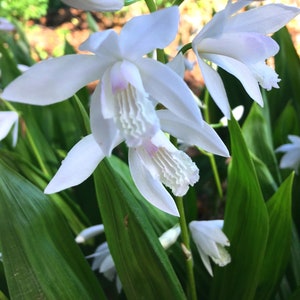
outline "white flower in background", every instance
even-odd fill
[[[164,187],[163,184],[167,185],[177,196],[182,195],[187,191],[188,185],[193,185],[198,179],[198,169],[188,156],[184,153],[176,149],[162,132],[158,131],[154,137],[148,140],[144,139],[143,144],[138,147],[129,148],[129,165],[132,177],[137,187],[146,200],[158,208],[168,213],[178,216],[178,211],[173,199]],[[66,157],[63,161],[61,166],[46,188],[45,193],[49,194],[54,193],[79,184],[88,178],[93,172],[97,166],[106,155],[95,139],[93,135],[88,135],[81,140],[71,149]],[[202,126],[181,119],[177,116],[166,110],[161,110],[156,112],[160,120],[162,130],[166,131],[175,137],[191,145],[195,145],[209,152],[228,157],[229,155],[227,148],[217,134],[207,123],[203,122]],[[117,140],[114,147],[122,141],[121,137],[117,135]]]
[[[259,85],[269,91],[272,87],[278,88],[279,77],[272,68],[266,65],[265,60],[274,55],[279,51],[279,45],[268,35],[277,31],[295,17],[300,12],[299,8],[287,6],[279,4],[271,4],[255,8],[241,13],[236,13],[242,8],[249,4],[250,1],[240,0],[236,2],[229,1],[225,9],[215,14],[211,21],[207,23],[194,39],[192,43],[193,49],[198,58],[198,62],[204,78],[207,87],[213,99],[227,118],[230,118],[230,109],[224,86],[222,81],[216,70],[207,62],[211,62],[229,72],[240,80],[250,97],[262,106],[263,102],[259,87]]]
[[[52,104],[66,99],[88,83],[97,79],[101,79],[92,97],[91,109],[90,113],[92,133],[105,155],[110,155],[119,135],[124,139],[129,147],[135,147],[141,145],[144,138],[149,139],[159,130],[159,121],[156,115],[153,98],[158,101],[175,114],[185,119],[201,125],[203,121],[200,112],[186,83],[172,70],[167,66],[156,61],[142,56],[158,48],[163,48],[171,42],[176,36],[179,19],[178,7],[171,7],[151,14],[132,18],[122,29],[119,35],[114,30],[109,30],[92,34],[81,46],[81,50],[85,50],[96,53],[95,55],[81,54],[69,55],[44,61],[35,65],[14,81],[4,90],[2,98],[12,101],[40,105]]]
[[[239,121],[242,117],[244,113],[244,106],[242,105],[240,105],[236,107],[232,110],[232,114],[235,119],[235,120]],[[228,120],[224,115],[224,117],[220,119],[220,123],[225,127],[229,126],[228,125]]]
[[[211,276],[213,276],[212,268],[210,263],[209,256],[218,266],[224,266],[231,262],[231,258],[230,255],[225,248],[225,246],[230,246],[230,242],[222,230],[223,224],[223,220],[215,220],[211,221],[194,221],[190,222],[189,226],[193,240],[196,245],[204,265]]]
[[[95,225],[87,228],[83,230],[76,236],[75,241],[78,243],[83,243],[87,240],[104,232],[104,225],[102,224],[98,224],[100,225]]]
[[[124,1],[122,0],[62,0],[62,2],[72,7],[88,11],[116,11],[121,9],[124,5]]]
[[[107,279],[111,281],[115,280],[116,282],[116,286],[119,293],[121,292],[122,286],[121,282],[117,273],[114,262],[109,249],[107,242],[104,242],[97,247],[94,254],[88,256],[85,258],[94,258],[92,264],[92,270],[94,271],[98,270],[98,272],[103,274]]]
[[[159,240],[162,246],[165,250],[172,246],[177,240],[181,232],[181,230],[179,224],[177,224],[162,234],[159,238]]]
[[[0,17],[0,31],[13,31],[15,28],[15,26],[10,22],[6,19],[2,17]]]
[[[294,169],[297,174],[299,169],[300,163],[300,137],[298,136],[292,135],[288,135],[288,138],[291,143],[289,144],[285,144],[281,146],[276,149],[276,152],[285,152],[281,159],[280,164],[280,168],[287,168]]]
[[[6,137],[11,129],[13,128],[13,146],[15,146],[17,142],[18,130],[18,115],[16,112],[12,111],[0,111],[0,141]]]

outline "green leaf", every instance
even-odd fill
[[[277,162],[274,151],[273,146],[272,136],[271,129],[266,121],[268,113],[265,108],[261,108],[255,103],[253,103],[251,110],[248,116],[243,125],[242,131],[247,145],[252,152],[266,165],[271,173],[274,177],[276,182],[279,183],[280,179],[279,171],[277,166]]]
[[[280,50],[275,57],[275,68],[281,79],[280,84],[280,89],[272,89],[268,94],[269,101],[269,105],[271,116],[272,123],[274,123],[283,110],[286,105],[288,101],[291,101],[296,110],[299,116],[300,112],[300,101],[299,97],[300,93],[300,59],[293,44],[290,34],[286,28],[282,28],[271,37],[277,41],[280,46]]]
[[[21,74],[17,67],[16,62],[13,57],[9,50],[5,48],[2,44],[1,39],[0,40],[0,60],[1,80],[1,87],[3,88],[7,86],[11,81]]]
[[[268,215],[252,161],[246,145],[237,122],[233,119],[229,124],[229,128],[231,139],[232,160],[229,169],[227,199],[225,213],[224,230],[231,244],[229,249],[232,259],[231,263],[224,267],[215,269],[211,294],[211,299],[222,299],[240,300],[253,299],[254,297],[264,256],[268,234]]]
[[[269,215],[270,224],[269,229],[269,236],[262,268],[260,275],[260,281],[255,298],[257,300],[264,300],[271,299],[271,296],[274,295],[286,268],[290,254],[292,227],[291,202],[292,196],[291,194],[294,174],[292,173],[282,184],[276,192],[267,203],[267,207]]]
[[[250,153],[252,161],[253,161],[260,186],[261,189],[264,197],[264,199],[268,199],[275,193],[278,188],[278,187],[272,175],[266,165],[258,158],[252,153]]]
[[[299,300],[300,298],[300,285],[293,293],[289,299],[290,300]]]
[[[43,193],[0,161],[0,226],[1,230],[0,241],[4,267],[11,299],[105,299],[103,292],[89,266],[75,242],[65,221],[56,207]]]
[[[139,199],[134,195],[118,172],[114,171],[116,166],[111,160],[105,159],[99,166],[94,174],[95,182],[102,219],[105,227],[106,237],[120,278],[125,292],[128,299],[185,299],[185,295],[170,263],[166,253],[160,244],[146,213],[142,207]]]

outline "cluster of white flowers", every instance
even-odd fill
[[[159,209],[175,216],[179,215],[176,205],[165,186],[169,188],[175,196],[182,196],[199,180],[199,171],[196,165],[188,155],[174,146],[165,133],[172,135],[187,144],[196,146],[206,151],[226,157],[230,156],[227,148],[212,127],[204,121],[192,93],[182,77],[185,59],[179,54],[169,65],[145,56],[157,49],[163,49],[175,39],[179,22],[179,7],[174,6],[145,15],[135,17],[125,24],[119,34],[112,29],[94,33],[79,47],[91,54],[74,54],[48,60],[38,63],[29,69],[5,88],[2,95],[4,100],[37,105],[49,105],[67,99],[88,83],[96,80],[100,80],[91,98],[90,113],[91,134],[79,141],[69,152],[56,174],[45,189],[45,193],[54,193],[79,184],[89,177],[103,158],[111,155],[114,148],[124,141],[129,149],[129,168],[135,184],[144,198]],[[215,68],[219,66],[239,79],[250,97],[262,106],[263,101],[259,86],[265,89],[277,88],[280,80],[274,70],[266,64],[265,60],[279,52],[279,46],[269,35],[281,28],[299,13],[299,8],[276,4],[270,4],[239,12],[252,1],[239,0],[234,2],[229,0],[225,9],[215,14],[211,21],[196,35],[192,42],[192,48],[195,53],[207,87],[212,97],[224,115],[222,122],[226,126],[231,111],[222,80]],[[213,275],[209,257],[218,265],[223,266],[229,263],[231,258],[224,246],[229,246],[229,241],[222,231],[223,221],[194,221],[190,223],[190,231],[205,266],[209,273]],[[97,249],[94,258],[93,269],[97,269],[111,280],[116,278],[119,291],[121,287],[107,243],[103,243]],[[118,0],[63,0],[67,5],[90,11],[114,11],[122,8],[125,2]],[[289,136],[294,145],[284,145],[276,151],[292,151],[283,157],[281,167],[299,166],[299,139],[293,136]],[[9,112],[0,112],[0,139],[4,138],[10,129],[17,121],[17,114]],[[165,249],[175,242],[180,232],[179,227],[175,227],[159,238]],[[81,233],[75,240],[81,242],[97,233],[103,232],[103,225],[99,225]],[[157,104],[161,104],[164,108],[157,111]]]
[[[179,22],[179,10],[176,5],[150,14],[136,17],[127,22],[119,34],[112,30],[93,33],[79,48],[94,54],[79,54],[69,55],[44,61],[35,65],[7,86],[2,95],[5,100],[38,105],[46,105],[62,101],[70,97],[89,82],[100,79],[91,99],[90,114],[92,134],[85,137],[72,148],[54,177],[46,188],[44,193],[54,193],[78,184],[88,178],[103,158],[110,155],[115,147],[124,140],[129,148],[129,166],[134,182],[141,193],[151,204],[168,213],[178,216],[177,208],[171,196],[164,186],[170,188],[175,196],[182,196],[199,180],[199,170],[188,155],[174,147],[163,132],[167,132],[185,143],[195,145],[211,153],[228,157],[228,150],[216,133],[203,119],[192,93],[181,76],[172,69],[172,65],[166,65],[144,56],[158,48],[163,49],[175,38]],[[260,104],[263,104],[258,84],[267,89],[277,87],[278,77],[274,70],[265,64],[265,60],[276,53],[279,48],[277,44],[269,35],[283,26],[300,12],[297,8],[274,4],[263,6],[240,13],[236,13],[251,2],[240,0],[233,3],[229,0],[225,9],[216,14],[208,24],[197,35],[191,44],[195,52],[207,86],[213,98],[226,117],[230,117],[230,108],[222,81],[217,72],[206,62],[211,61],[234,75],[241,81],[249,95]],[[97,1],[63,0],[66,4],[86,10],[118,10],[124,5],[123,1]],[[167,110],[157,111],[156,106],[160,102]]]

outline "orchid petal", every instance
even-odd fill
[[[229,32],[255,32],[265,34],[269,34],[273,33],[277,31],[281,28],[300,13],[300,9],[296,7],[288,6],[280,4],[269,4],[252,9],[236,15],[229,19],[224,28],[224,31]]]
[[[300,158],[299,149],[296,149],[292,150],[287,153],[285,153],[281,159],[280,164],[280,168],[289,168],[294,169],[297,171],[298,168],[300,163]]]
[[[15,146],[17,141],[18,127],[18,115],[16,112],[12,111],[1,111],[0,114],[0,141],[5,138],[8,134],[12,127],[14,127],[13,132],[13,146]]]
[[[230,119],[230,108],[224,85],[220,76],[217,71],[216,71],[208,65],[197,55],[198,59],[198,63],[202,73],[207,88],[211,96],[214,100],[217,105],[226,117],[228,119]]]
[[[223,142],[212,127],[208,124],[205,121],[202,126],[196,124],[190,123],[180,119],[175,115],[169,111],[165,110],[158,110],[157,113],[160,119],[161,128],[172,135],[188,144],[195,145],[204,150],[222,156],[229,157],[229,153],[228,150]]]
[[[174,71],[182,78],[184,77],[185,69],[185,59],[182,53],[181,52],[175,56],[167,65]]]
[[[119,45],[119,37],[115,31],[110,29],[103,31],[94,33],[89,36],[87,40],[80,45],[79,49],[83,51],[89,51],[95,53],[99,57],[105,60],[107,66],[115,61],[121,58],[120,50]]]
[[[196,45],[200,56],[203,53],[224,55],[225,56],[231,57],[241,61],[245,63],[255,63],[259,61],[264,60],[270,57],[275,55],[279,50],[279,46],[273,39],[268,36],[256,33],[248,32],[239,32],[235,33],[227,33],[217,38],[208,38],[204,39]]]
[[[129,152],[128,156],[129,162],[129,166],[132,177],[138,189],[144,198],[153,205],[163,211],[172,215],[179,216],[177,208],[173,199],[161,183],[161,182],[153,178],[141,161],[137,152],[134,148],[129,148]]]
[[[124,5],[124,1],[122,0],[63,0],[61,1],[68,5],[75,8],[84,10],[89,11],[116,11],[121,9]]]
[[[75,239],[76,243],[84,243],[89,239],[94,237],[104,232],[104,226],[103,224],[99,224],[97,225],[96,225],[86,228],[79,233],[76,237]]]
[[[248,4],[247,1],[238,1],[232,4],[229,0],[226,8],[216,13],[213,17],[203,28],[197,35],[194,39],[196,43],[209,36],[209,37],[218,36],[222,33],[225,27],[226,23],[232,14],[233,14]]]
[[[55,193],[60,191],[77,185],[81,183],[89,177],[93,172],[97,166],[104,157],[104,154],[92,135],[88,135],[78,142],[69,152],[66,157],[62,162],[61,166],[46,188],[44,193],[49,194]]]
[[[145,89],[151,96],[161,103],[175,114],[186,120],[190,120],[201,125],[203,121],[199,108],[197,106],[192,93],[182,78],[173,71],[170,67],[153,60],[144,58],[136,62],[140,70],[141,77],[142,77]]]
[[[249,96],[254,100],[261,106],[263,106],[263,101],[257,80],[247,65],[244,64],[239,61],[232,58],[219,55],[205,55],[205,57],[215,63],[228,72],[236,77],[241,82]]]
[[[288,138],[291,142],[299,147],[300,147],[300,137],[298,136],[292,135],[288,135]]]
[[[58,58],[50,59],[36,64],[16,79],[5,88],[2,95],[2,98],[16,102],[39,105],[47,105],[62,101],[70,97],[81,88],[88,83],[97,79],[101,76],[101,68],[105,64],[94,55],[76,55],[68,55]]]
[[[179,11],[177,6],[172,6],[172,7],[157,11],[153,13],[146,15],[135,17],[125,24],[120,34],[120,45],[122,50],[122,54],[128,58],[135,59],[152,51],[156,48],[165,48],[175,37],[177,32],[179,20]]]
[[[99,84],[98,84],[91,98],[90,116],[91,122],[91,127],[92,133],[96,141],[101,148],[105,156],[110,156],[113,149],[117,145],[121,142],[121,138],[118,130],[113,119],[105,119],[102,114],[101,109],[100,96],[101,92],[101,88]]]

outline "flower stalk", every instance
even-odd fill
[[[187,276],[187,294],[189,299],[193,300],[197,300],[197,296],[193,268],[193,261],[191,253],[190,242],[189,233],[186,220],[183,202],[183,197],[175,197],[175,201],[180,215],[179,222],[181,230],[181,235],[184,252],[186,260],[185,260]]]

